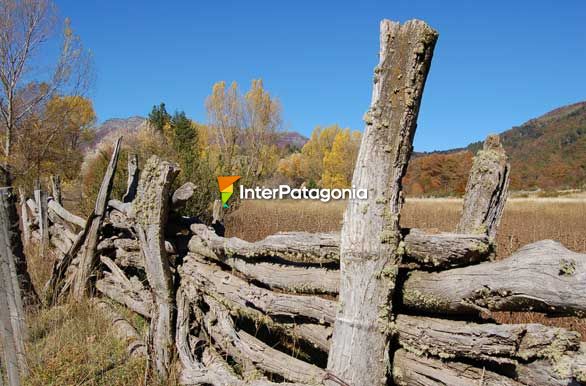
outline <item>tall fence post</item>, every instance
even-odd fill
[[[63,205],[62,200],[61,179],[62,178],[58,175],[52,175],[51,178],[51,186],[52,194],[53,198],[58,204]]]
[[[352,385],[386,385],[390,375],[389,347],[390,333],[388,326],[393,316],[392,302],[399,265],[401,261],[399,216],[402,204],[402,190],[401,179],[405,173],[411,153],[419,107],[437,36],[436,32],[422,21],[413,20],[403,24],[382,20],[380,35],[380,61],[375,71],[371,106],[365,117],[366,128],[358,156],[352,183],[355,187],[368,189],[367,200],[350,199],[345,215],[341,236],[341,276],[339,304],[328,361],[329,376]],[[338,385],[337,381],[327,381],[330,386]]]
[[[486,234],[490,240],[494,240],[506,202],[506,198],[508,191],[510,166],[507,161],[507,157],[498,135],[490,135],[485,140],[482,148],[474,158],[473,164],[467,184],[462,213],[457,229],[457,233],[480,234]]]
[[[3,359],[9,386],[20,386],[20,375],[25,375],[27,371],[24,343],[26,336],[26,327],[24,319],[24,306],[19,284],[19,280],[16,263],[17,258],[13,253],[12,237],[13,227],[11,216],[9,212],[12,198],[12,188],[0,188],[0,317],[0,341],[3,352]]]
[[[46,192],[42,190],[40,180],[35,181],[34,197],[37,208],[37,219],[39,230],[40,238],[40,252],[43,257],[47,249],[49,240],[48,219],[48,197]]]

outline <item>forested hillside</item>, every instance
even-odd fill
[[[511,189],[516,190],[527,190],[540,189],[544,190],[581,189],[586,188],[586,101],[559,108],[500,134],[501,139],[511,163]],[[406,179],[407,194],[415,195],[457,195],[462,193],[466,182],[466,177],[471,164],[471,156],[481,147],[481,142],[476,142],[463,149],[438,153],[416,155],[414,160],[410,163]]]

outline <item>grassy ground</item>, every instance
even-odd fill
[[[567,248],[579,252],[586,252],[586,199],[580,197],[564,198],[515,198],[508,201],[497,237],[498,251],[497,258],[503,258],[509,255],[523,245],[543,239],[553,239],[562,242]],[[332,202],[328,203],[297,201],[244,201],[239,209],[230,214],[226,220],[226,228],[227,236],[235,236],[252,241],[260,239],[279,231],[298,231],[323,232],[340,230],[345,206],[345,202]],[[402,226],[442,231],[453,231],[459,219],[462,202],[458,199],[408,199],[402,212]],[[548,318],[540,314],[526,313],[503,313],[494,315],[497,320],[504,323],[527,323],[532,322],[563,327],[579,331],[586,341],[586,319],[570,318]]]

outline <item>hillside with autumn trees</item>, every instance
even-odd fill
[[[562,107],[499,134],[511,164],[511,190],[539,190],[586,189],[586,101]],[[472,157],[481,146],[482,141],[470,144],[467,148],[428,154],[416,154],[410,164],[405,180],[407,194],[414,195],[436,196],[457,195],[463,194]]]

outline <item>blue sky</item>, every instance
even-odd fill
[[[73,28],[94,55],[96,82],[91,94],[99,120],[147,114],[153,104],[164,101],[170,110],[183,110],[196,121],[206,122],[204,101],[216,80],[237,81],[245,91],[253,78],[263,78],[266,87],[283,104],[285,128],[308,135],[315,126],[337,123],[345,127],[363,130],[362,117],[370,101],[372,71],[377,62],[379,21],[384,18],[403,21],[413,18],[425,20],[440,33],[422,104],[415,142],[415,150],[424,151],[464,146],[493,132],[500,132],[562,105],[586,100],[586,0],[552,1],[438,1],[245,1],[101,1],[57,0],[61,16],[71,18]]]

